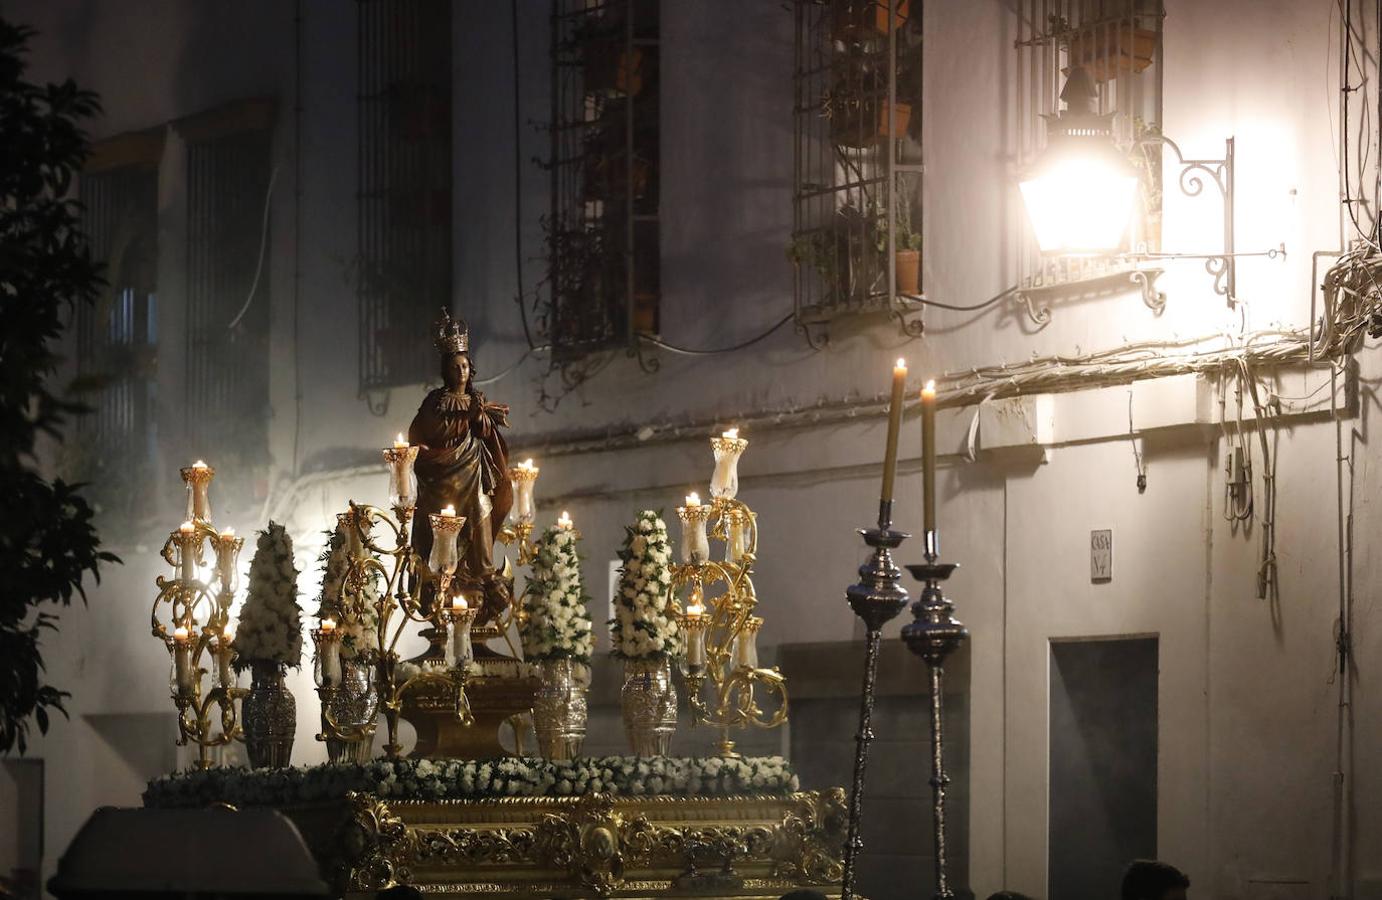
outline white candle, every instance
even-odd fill
[[[557,522],[557,528],[568,531],[574,529],[573,521],[565,509],[561,514]]]
[[[532,459],[526,459],[510,470],[510,476],[515,496],[515,500],[512,514],[516,522],[527,524],[532,522],[535,517],[534,488],[539,471]]]
[[[336,686],[341,682],[340,651],[339,642],[336,638],[336,622],[330,618],[324,618],[321,623],[321,642],[320,646],[321,654],[322,681],[324,686]]]
[[[683,563],[703,563],[709,559],[709,546],[705,528],[709,510],[702,507],[698,494],[694,492],[686,497],[685,504],[678,512],[682,525],[681,558]]]
[[[735,647],[735,659],[736,665],[751,668],[758,668],[758,657],[756,644],[757,628],[746,627],[739,632]]]
[[[184,626],[178,626],[174,631],[174,653],[175,681],[177,690],[180,695],[191,695],[192,689],[190,631]]]
[[[178,534],[179,558],[181,569],[181,579],[188,582],[196,580],[195,553],[194,545],[195,525],[191,520],[183,522],[180,526]]]
[[[692,668],[704,666],[706,662],[705,641],[704,629],[701,622],[704,611],[704,607],[698,603],[694,603],[686,608],[688,644],[687,649],[687,663]]]
[[[219,651],[217,655],[218,679],[221,687],[228,689],[234,686],[234,679],[231,668],[233,652],[230,646],[234,636],[233,626],[227,625],[219,642]]]
[[[469,614],[455,617],[452,627],[453,659],[457,667],[463,667],[469,664],[473,657],[473,653],[470,634],[472,618]],[[460,609],[464,610],[464,599]]]
[[[737,494],[738,487],[737,462],[747,446],[747,440],[739,437],[737,428],[732,428],[722,433],[719,438],[711,438],[715,466],[710,485],[711,496],[717,499],[733,499]]]

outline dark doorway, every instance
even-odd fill
[[[1156,857],[1156,826],[1158,638],[1130,638],[1052,642],[1050,667],[1049,894],[1050,899],[1117,897],[1122,870],[1131,859]]]

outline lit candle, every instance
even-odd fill
[[[710,495],[716,499],[734,499],[738,489],[737,462],[747,447],[748,441],[739,437],[739,429],[735,427],[723,432],[720,436],[710,438],[715,465],[710,484]]]
[[[473,653],[470,633],[473,614],[466,608],[464,599],[457,597],[461,604],[459,610],[453,605],[452,642],[452,655],[455,665],[462,668],[468,665],[473,658]]]
[[[468,604],[463,594],[457,594],[452,601],[452,606],[453,612],[458,612],[466,610],[468,608]]]
[[[908,371],[904,360],[899,358],[893,372],[882,486],[880,497],[882,503],[889,504],[893,499],[899,435],[904,402],[904,391]]]
[[[190,636],[189,629],[185,626],[179,625],[174,629],[174,654],[175,686],[179,695],[186,696],[192,693],[191,655]]]
[[[228,623],[223,630],[221,639],[218,643],[218,652],[216,658],[219,683],[222,688],[229,689],[235,686],[235,682],[231,667],[233,652],[231,646],[234,636],[234,626]]]
[[[561,514],[557,522],[557,527],[562,530],[568,531],[573,529],[573,522],[568,512],[564,510]]]
[[[456,511],[454,505],[449,504],[441,509],[440,514],[445,517],[452,518],[456,517]]]
[[[197,577],[195,560],[196,556],[195,543],[195,524],[189,520],[184,522],[179,526],[178,535],[178,559],[181,571],[180,578],[188,582],[195,581]]]
[[[419,448],[408,444],[400,434],[393,446],[383,450],[383,455],[390,471],[390,505],[397,509],[411,509],[415,507],[417,496],[417,483],[414,468]]]
[[[924,528],[927,550],[930,551],[936,526],[936,507],[935,484],[936,450],[935,419],[936,393],[933,381],[928,380],[921,392],[924,508]]]
[[[336,637],[336,622],[331,618],[325,618],[321,621],[320,634],[321,673],[323,686],[337,686],[341,680],[341,672],[339,651],[340,647],[339,642]]]
[[[682,536],[680,552],[682,562],[699,564],[707,561],[709,557],[709,546],[705,528],[713,508],[703,506],[697,493],[693,492],[686,497],[685,505],[676,509],[682,525]]]
[[[689,668],[696,669],[706,665],[705,637],[702,619],[705,609],[697,597],[686,607],[687,655],[687,663]]]
[[[514,504],[511,515],[516,522],[524,524],[532,523],[535,517],[534,486],[540,470],[534,465],[534,461],[530,458],[509,469],[509,474],[515,497]]]
[[[191,466],[182,470],[181,474],[187,486],[187,513],[189,518],[194,519],[208,520],[211,516],[209,501],[209,485],[214,472],[204,461],[199,459]]]
[[[402,433],[398,433],[394,441],[393,446],[396,449],[407,449],[410,445],[408,441]]]
[[[456,515],[454,507],[449,505],[439,512],[429,517],[433,535],[433,544],[427,565],[437,574],[449,576],[455,572],[459,562],[457,547],[457,538],[464,520]]]

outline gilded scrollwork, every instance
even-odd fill
[[[565,884],[573,894],[603,897],[628,893],[661,873],[681,873],[663,888],[674,893],[737,893],[753,883],[783,886],[832,883],[840,879],[845,817],[845,791],[835,789],[823,792],[801,792],[786,798],[616,798],[600,793],[563,800],[513,798],[488,801],[386,801],[369,794],[349,794],[351,818],[338,843],[343,856],[342,884],[355,891],[380,890],[396,884],[426,884],[429,890],[459,894],[523,893],[533,887],[532,875],[540,872],[542,883]],[[515,872],[524,872],[522,882],[508,882]]]
[[[416,855],[414,847],[416,836],[402,819],[390,809],[387,803],[370,794],[352,793],[346,796],[352,808],[352,817],[343,836],[343,846],[351,869],[347,880],[350,890],[381,890],[409,880],[408,860]]]

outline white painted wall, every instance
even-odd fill
[[[951,585],[973,640],[971,870],[977,895],[1004,887],[1045,895],[1047,644],[1052,637],[1153,633],[1161,636],[1159,854],[1190,872],[1199,896],[1324,898],[1329,892],[1335,760],[1334,624],[1338,599],[1333,426],[1323,417],[1293,419],[1277,432],[1279,604],[1256,599],[1257,534],[1234,533],[1223,519],[1220,439],[1177,412],[1144,441],[1150,486],[1139,496],[1125,425],[1088,405],[1055,403],[1056,432],[1083,436],[1046,454],[986,453],[972,464],[958,457],[972,410],[943,416],[942,507],[945,555],[964,564]],[[36,24],[35,73],[73,76],[102,92],[107,110],[97,136],[154,125],[234,98],[269,93],[281,99],[272,257],[274,320],[271,508],[302,538],[300,565],[309,570],[315,535],[349,499],[382,500],[384,474],[334,476],[407,424],[421,391],[394,391],[387,416],[374,418],[356,396],[356,310],[342,266],[354,251],[354,20],[346,6],[305,2],[301,332],[292,344],[292,5],[264,0],[234,4],[44,2],[7,3],[7,14]],[[756,333],[790,309],[791,274],[784,259],[791,193],[791,18],[777,4],[663,3],[663,338],[688,347],[724,346]],[[828,349],[813,354],[789,328],[737,356],[690,359],[662,352],[653,376],[622,356],[551,414],[538,411],[535,386],[545,361],[532,360],[487,393],[514,406],[514,442],[535,452],[573,432],[633,430],[880,396],[893,358],[905,354],[917,374],[1238,326],[1195,262],[1168,266],[1166,313],[1156,318],[1136,296],[1058,306],[1052,325],[1037,333],[1016,308],[999,306],[979,315],[932,310],[927,339],[910,343],[882,324],[838,328]],[[1310,252],[1338,246],[1331,3],[1168,0],[1164,125],[1190,156],[1218,156],[1226,136],[1238,138],[1238,249],[1289,246],[1286,261],[1245,260],[1238,281],[1253,328],[1307,321]],[[1008,3],[927,4],[927,288],[935,299],[970,304],[1011,284],[1021,211],[1016,204],[1009,85],[1015,60]],[[863,552],[852,530],[871,518],[884,428],[877,416],[750,431],[741,496],[760,513],[764,643],[850,639],[855,623],[842,597]],[[96,803],[138,801],[128,769],[114,770],[87,713],[166,713],[166,661],[146,630],[158,536],[111,534],[125,558],[50,644],[53,681],[76,690],[73,711],[36,750],[49,762],[48,865]],[[465,4],[456,21],[456,306],[472,323],[483,373],[507,367],[524,349],[514,298],[512,92],[507,4]],[[1363,382],[1356,451],[1355,699],[1344,766],[1355,880],[1382,880],[1382,779],[1375,764],[1382,742],[1376,668],[1382,637],[1373,600],[1382,577],[1364,542],[1378,531],[1376,455],[1365,442],[1379,364],[1370,350],[1361,356]],[[639,507],[667,507],[710,475],[704,440],[653,440],[626,449],[542,456],[543,515],[569,508],[585,533],[596,596],[624,524]],[[163,175],[163,305],[175,335],[182,194],[179,147],[170,142]],[[520,2],[523,120],[545,115],[546,3]],[[1219,208],[1167,192],[1167,249],[1215,247]],[[526,161],[545,152],[545,137],[524,125],[524,257],[536,257],[546,179]],[[918,441],[910,424],[899,486],[900,526],[919,531]],[[1088,582],[1088,531],[1113,529],[1116,573],[1108,585]],[[292,681],[303,708],[296,759],[319,760],[308,675]],[[169,445],[165,502],[177,523],[179,446]],[[168,341],[160,377],[176,386],[183,347]],[[296,423],[302,473],[314,473],[294,487],[291,461]],[[294,353],[301,372],[301,422],[295,423]],[[263,523],[246,511],[231,523],[244,532]],[[531,289],[542,266],[529,262],[524,280]]]

